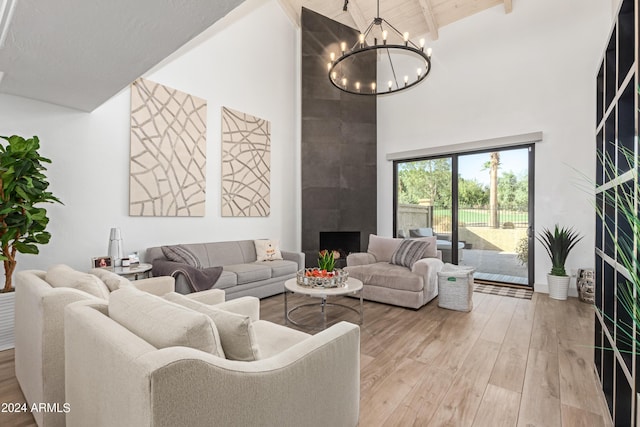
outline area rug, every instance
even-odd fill
[[[518,298],[525,299],[531,299],[533,294],[533,290],[527,289],[514,288],[503,286],[498,286],[483,284],[476,284],[474,288],[474,292],[484,293],[488,294]]]

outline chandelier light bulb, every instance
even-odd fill
[[[374,96],[390,94],[408,89],[422,82],[431,73],[431,59],[432,49],[425,46],[426,37],[410,40],[410,31],[402,32],[380,15],[379,0],[377,0],[377,14],[365,30],[357,31],[350,37],[355,40],[344,39],[335,41],[321,54],[330,56],[329,64],[325,59],[319,62],[327,63],[327,76],[332,86],[340,91],[361,96]],[[381,66],[393,73],[380,76],[379,82],[382,86],[378,87],[378,79],[368,77],[377,75],[377,69]],[[388,83],[388,91],[383,87]]]

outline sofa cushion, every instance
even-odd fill
[[[139,290],[134,287],[125,286],[111,293],[108,309],[109,317],[152,345],[159,349],[177,346],[189,347],[219,356],[224,357],[218,332],[215,323],[207,316],[180,305],[168,301],[162,298]]]
[[[254,240],[257,261],[270,261],[281,260],[283,259],[279,245],[279,241],[275,239],[262,239],[260,240]]]
[[[255,245],[253,240],[245,240],[241,241],[213,242],[202,244],[207,255],[207,261],[209,266],[222,266],[239,264],[252,262],[256,261]],[[203,258],[203,264],[205,261]]]
[[[411,238],[411,240],[422,241],[429,243],[424,252],[423,258],[437,258],[438,256],[437,239],[436,235],[431,237]]]
[[[422,276],[412,273],[408,268],[384,262],[379,262],[372,264],[347,267],[344,269],[348,271],[350,276],[360,280],[367,286],[378,286],[387,288],[417,292],[422,291],[424,287],[424,280]]]
[[[263,320],[253,321],[253,325],[260,350],[261,356],[264,359],[278,354],[294,345],[299,343],[310,337],[311,335],[294,329]]]
[[[90,269],[89,273],[97,277],[106,285],[110,292],[112,292],[118,289],[122,286],[132,285],[128,279],[113,272],[102,268]]]
[[[224,289],[232,287],[237,285],[237,276],[234,272],[228,271],[223,271],[214,286],[214,289]]]
[[[392,255],[390,262],[392,264],[403,266],[410,268],[412,268],[414,263],[423,257],[425,250],[429,244],[428,242],[407,239],[402,241],[396,250]]]
[[[369,239],[369,243],[367,252],[371,254],[375,257],[377,262],[389,262],[393,253],[404,239],[384,237],[381,237],[370,233]]]
[[[162,246],[161,249],[166,258],[170,261],[186,264],[192,267],[197,268],[202,268],[202,265],[198,257],[188,248],[182,245],[174,245],[172,246]]]
[[[232,360],[250,361],[259,360],[261,357],[260,351],[252,323],[250,317],[218,309],[213,306],[204,304],[188,298],[183,295],[174,292],[165,295],[164,298],[175,303],[204,314],[210,317],[216,325],[220,335],[220,341],[226,358]]]
[[[225,271],[229,271],[235,273],[237,277],[237,284],[239,285],[264,280],[271,278],[271,268],[263,263],[249,263],[247,264],[227,265],[223,267]]]
[[[75,270],[68,266],[63,264],[52,266],[48,269],[44,280],[49,283],[52,287],[65,287],[74,288],[99,298],[105,299],[109,299],[109,290],[105,284],[97,277],[91,274],[80,272]]]
[[[257,261],[256,264],[263,265],[271,269],[271,277],[282,277],[287,275],[294,274],[298,271],[298,265],[295,261],[281,260],[276,260],[274,261]]]
[[[410,237],[425,237],[434,236],[433,232],[433,228],[429,227],[425,227],[427,228],[423,228],[411,229],[409,231],[410,233]]]

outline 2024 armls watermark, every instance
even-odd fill
[[[16,413],[20,412],[41,413],[68,413],[71,411],[71,407],[69,403],[46,403],[42,402],[38,403],[34,403],[30,405],[26,403],[15,402],[4,402],[0,404],[0,413]]]

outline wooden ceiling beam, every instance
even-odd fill
[[[505,13],[511,13],[513,9],[513,5],[512,0],[504,0],[504,3]]]
[[[438,27],[431,5],[430,0],[419,0],[420,5],[429,30],[430,37],[434,40],[437,40],[439,37],[438,31]],[[506,0],[504,1],[510,1]]]
[[[300,22],[300,7],[296,8],[296,7],[291,0],[278,0],[278,3],[288,17],[291,21],[296,27],[300,27],[301,23]]]
[[[362,33],[368,28],[369,24],[362,11],[359,4],[358,0],[350,0],[348,4],[347,10],[356,25],[358,30]]]

